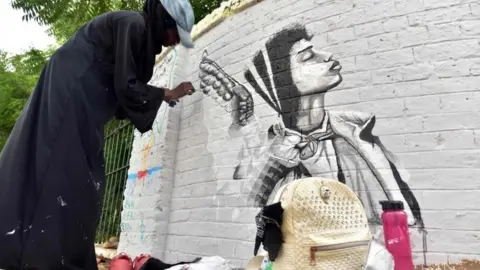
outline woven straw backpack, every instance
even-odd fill
[[[338,181],[320,178],[305,178],[293,182],[282,187],[277,193],[274,202],[280,202],[283,209],[283,220],[281,228],[284,242],[281,247],[279,255],[273,263],[273,270],[279,270],[349,270],[380,269],[384,270],[393,269],[391,256],[383,247],[372,241],[372,237],[365,212],[361,202],[353,191],[344,184]],[[263,260],[257,257],[248,264],[247,269],[260,269],[258,263]],[[379,265],[378,260],[382,260]],[[368,267],[369,264],[374,266]]]

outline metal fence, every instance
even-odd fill
[[[134,126],[128,121],[123,121],[113,120],[106,125],[105,132],[105,156],[106,178],[106,187],[103,206],[102,213],[97,229],[96,242],[99,243],[106,241],[111,237],[118,237],[120,233],[120,227],[122,206],[124,197],[124,191],[126,183],[130,157],[132,149]]]

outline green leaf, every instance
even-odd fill
[[[40,24],[49,26],[49,33],[54,35],[60,43],[65,42],[70,37],[83,25],[100,14],[110,11],[119,10],[130,10],[141,11],[143,6],[144,0],[78,0],[74,1],[68,0],[13,0],[11,4],[14,9],[20,10],[24,13],[23,20],[29,21],[33,19]],[[190,0],[193,8],[197,23],[221,4],[222,0]]]
[[[47,61],[47,59],[53,50],[42,51],[32,48],[21,54],[10,56],[5,52],[0,51],[0,149],[2,149],[13,127],[37,81],[40,73]]]

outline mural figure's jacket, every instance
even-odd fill
[[[317,174],[331,170],[336,172],[338,180],[343,182],[350,186],[361,198],[370,220],[379,220],[379,200],[399,200],[405,203],[410,225],[416,224],[421,227],[423,223],[418,203],[414,195],[406,183],[408,176],[395,156],[383,145],[378,137],[372,134],[372,130],[375,124],[375,116],[369,113],[353,112],[342,112],[326,111],[326,120],[323,126],[326,127],[320,132],[314,131],[306,136],[284,127],[283,123],[275,124],[273,129],[274,135],[269,151],[269,156],[287,168],[293,168],[301,165],[307,170],[306,174]],[[316,153],[310,158],[302,159],[299,145],[315,141],[311,150]],[[262,175],[254,186],[254,193],[264,189],[264,177],[272,177],[271,173],[263,171]],[[319,172],[320,159],[328,159],[328,169]],[[327,153],[328,141],[333,145],[334,153]],[[282,181],[280,185],[286,184]],[[336,166],[331,165],[336,162]]]

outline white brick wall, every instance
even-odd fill
[[[325,109],[332,111],[355,111],[373,113],[378,118],[373,133],[380,137],[387,148],[396,154],[410,175],[409,184],[419,202],[428,232],[428,247],[427,262],[445,262],[478,257],[480,246],[478,227],[480,223],[480,120],[480,93],[480,5],[474,0],[297,0],[266,0],[229,18],[196,41],[196,48],[191,53],[178,48],[173,61],[165,64],[160,63],[153,82],[159,85],[173,87],[183,80],[191,80],[199,89],[198,66],[204,50],[231,76],[241,83],[246,83],[242,72],[252,65],[252,56],[264,46],[266,40],[284,27],[296,22],[303,24],[314,36],[312,42],[315,48],[332,53],[342,65],[343,83],[326,94]],[[198,92],[182,101],[176,109],[162,107],[157,120],[163,128],[141,136],[136,133],[130,172],[142,170],[142,150],[156,131],[147,161],[147,167],[161,167],[163,171],[154,173],[143,181],[129,181],[122,216],[121,250],[133,255],[148,252],[171,261],[206,255],[220,255],[240,265],[253,255],[254,217],[258,210],[247,206],[245,195],[253,180],[232,180],[243,138],[230,135],[228,129],[232,121],[229,113],[210,98]],[[260,141],[270,125],[276,123],[276,114],[258,95],[253,93]],[[412,236],[416,263],[422,263],[422,240],[414,232]]]
[[[141,135],[137,130],[134,139],[129,171],[129,177],[124,195],[125,199],[123,205],[121,229],[122,229],[119,251],[126,252],[132,256],[136,256],[142,253],[148,253],[160,258],[164,256],[165,245],[170,213],[170,205],[173,186],[173,180],[175,173],[175,159],[177,148],[180,118],[180,107],[171,108],[167,106],[162,106],[158,113],[152,131]],[[173,51],[157,66],[151,83],[161,87],[171,87],[178,82],[178,76],[185,76],[182,64],[187,62],[187,55],[181,47]],[[142,173],[148,173],[145,177],[138,176]]]

